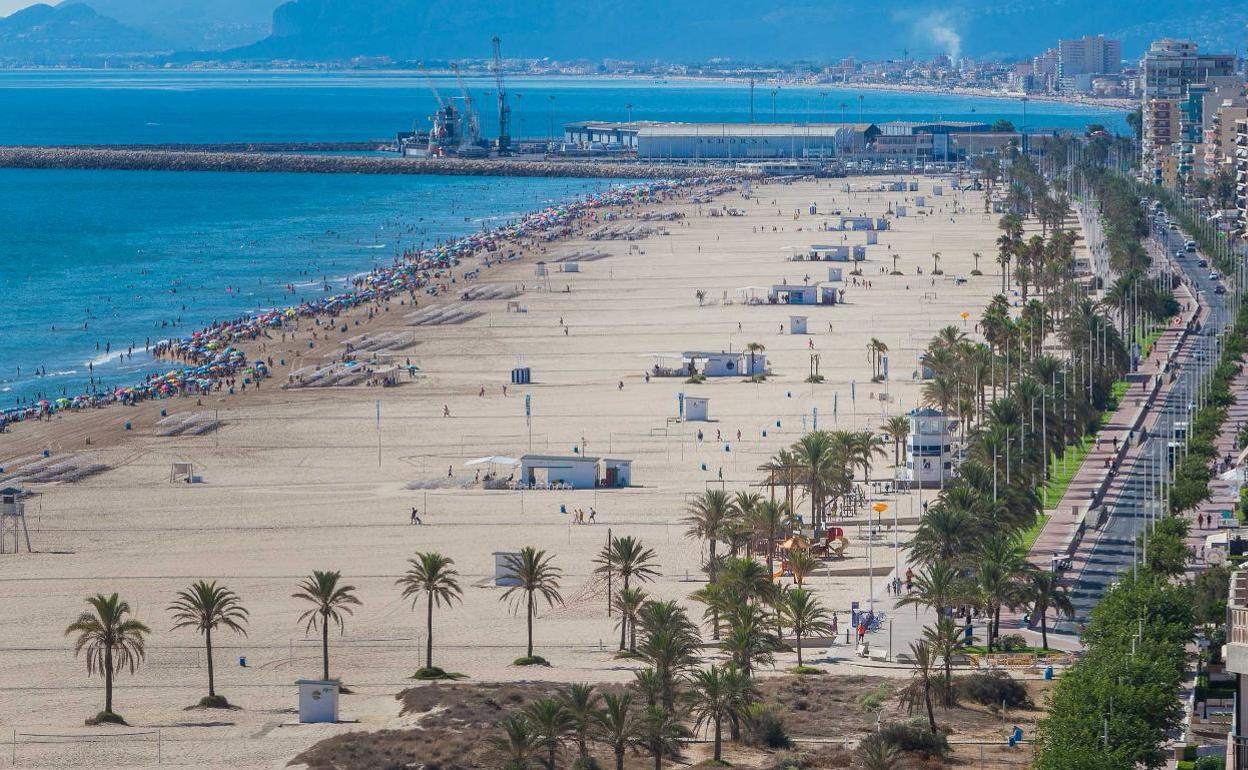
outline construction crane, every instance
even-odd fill
[[[458,64],[452,63],[451,68],[464,99],[465,105],[464,125],[461,140],[461,149],[466,147],[477,146],[480,140],[480,118],[475,106],[471,93],[465,85]]]
[[[497,147],[499,155],[509,154],[510,150],[509,121],[510,115],[510,109],[507,103],[503,74],[503,64],[501,54],[501,39],[496,34],[492,39],[493,58],[491,68],[495,76],[498,108],[499,131]]]

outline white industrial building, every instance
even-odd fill
[[[622,123],[589,121],[565,124],[565,142],[578,148],[601,148],[633,151],[642,159],[723,159],[835,157],[842,154],[863,151],[880,131],[874,124],[866,123],[683,123],[640,121]]]

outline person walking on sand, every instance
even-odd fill
[[[420,525],[423,523],[421,519],[418,514],[418,508],[414,506],[411,509],[410,520],[410,524],[415,525]]]
[[[450,417],[451,415],[448,404],[444,404],[443,411],[443,417]]]
[[[589,513],[588,522],[592,524],[596,522],[596,510],[591,506]]]

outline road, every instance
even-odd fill
[[[1170,464],[1168,448],[1172,442],[1182,443],[1184,424],[1190,422],[1193,407],[1199,399],[1198,385],[1216,362],[1219,352],[1217,333],[1230,323],[1227,299],[1229,295],[1214,292],[1220,281],[1210,276],[1211,268],[1199,266],[1205,259],[1204,255],[1187,253],[1181,258],[1175,258],[1176,253],[1183,250],[1187,237],[1178,231],[1155,227],[1150,243],[1155,265],[1165,260],[1181,269],[1190,289],[1200,305],[1200,333],[1188,337],[1170,367],[1175,376],[1168,388],[1164,388],[1145,423],[1148,437],[1125,460],[1114,486],[1106,497],[1109,516],[1104,528],[1088,538],[1091,548],[1071,586],[1071,596],[1076,612],[1074,620],[1058,623],[1057,630],[1063,633],[1073,633],[1120,574],[1131,569],[1137,554],[1137,537],[1161,511],[1158,499],[1163,499],[1169,488],[1162,478]]]

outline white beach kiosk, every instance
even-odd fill
[[[339,680],[301,679],[296,682],[299,689],[299,721],[304,724],[315,723],[335,723],[339,721],[338,705],[340,684]]]
[[[704,422],[709,421],[709,397],[686,396],[680,393],[683,412],[681,415],[685,421],[700,421]]]
[[[952,475],[952,434],[957,422],[934,408],[914,409],[908,413],[910,431],[906,440],[906,466],[903,478],[912,485],[923,487],[941,487]]]
[[[628,487],[631,483],[631,460],[626,459],[593,457],[578,455],[559,455],[528,454],[520,456],[519,482],[531,488],[544,489],[586,489]]]

